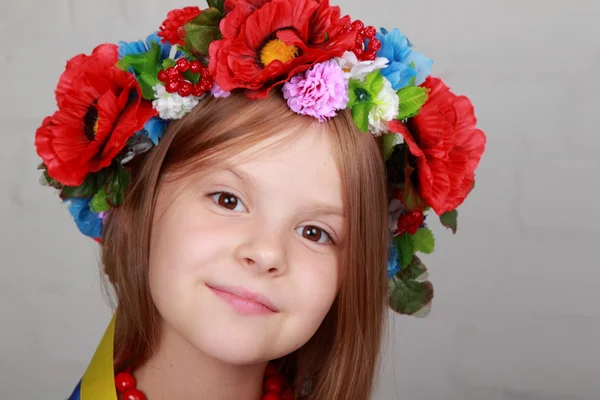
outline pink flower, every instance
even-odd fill
[[[314,65],[304,73],[294,76],[291,80],[284,84],[283,93],[289,107],[296,113],[308,115],[318,118],[320,122],[336,115],[336,110],[344,109],[348,101],[348,81],[341,67],[333,59]]]
[[[225,98],[229,96],[231,92],[225,91],[216,83],[213,83],[213,85],[211,89],[211,93],[214,97],[219,98]]]

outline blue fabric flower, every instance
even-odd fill
[[[417,86],[423,83],[430,73],[433,61],[422,54],[412,50],[412,45],[408,39],[397,29],[388,31],[381,27],[381,33],[377,33],[377,37],[381,42],[381,47],[377,54],[378,57],[384,57],[388,59],[389,63],[387,67],[381,70],[382,75],[390,81],[394,90],[397,91],[410,85],[412,79],[415,78],[415,85]]]
[[[103,225],[103,221],[98,213],[91,211],[90,206],[91,198],[86,199],[78,198],[70,198],[65,201],[71,202],[68,208],[75,221],[75,222],[81,233],[92,238],[100,238],[101,236]]]
[[[161,139],[166,128],[169,122],[159,117],[151,117],[145,124],[142,130],[138,131],[137,134],[142,134],[148,136],[152,141],[155,146],[159,144],[159,139]]]
[[[147,52],[151,47],[152,42],[156,43],[160,46],[161,50],[161,60],[168,58],[172,47],[170,43],[162,43],[161,39],[158,35],[158,32],[154,32],[154,33],[148,36],[145,41],[126,42],[120,41],[119,44],[119,49],[118,53],[119,59],[127,55],[138,54],[142,54]],[[178,51],[175,57],[175,59],[184,54]]]
[[[391,240],[389,244],[388,255],[388,260],[387,271],[388,279],[392,277],[400,271],[400,265],[398,261],[399,256],[399,252],[397,246]]]

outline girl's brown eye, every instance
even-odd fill
[[[328,233],[322,229],[318,227],[314,226],[305,226],[302,230],[302,236],[307,239],[318,243],[327,243],[331,241],[331,239]]]
[[[238,199],[234,196],[230,194],[226,193],[220,193],[218,197],[218,204],[228,209],[233,210],[235,209],[238,203]]]

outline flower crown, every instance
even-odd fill
[[[188,7],[171,11],[158,30],[143,41],[98,45],[90,55],[78,55],[69,60],[56,88],[57,112],[44,119],[35,136],[36,151],[43,161],[41,183],[58,189],[81,233],[100,241],[105,214],[123,203],[130,180],[126,162],[158,145],[169,121],[181,118],[188,113],[206,96],[225,97],[235,90],[242,90],[249,99],[265,98],[271,90],[280,89],[291,110],[324,121],[336,115],[337,111],[349,108],[360,131],[380,137],[390,190],[390,240],[388,268],[390,306],[399,313],[420,316],[428,314],[434,293],[426,269],[416,254],[434,252],[434,236],[424,220],[432,209],[439,217],[442,224],[456,232],[457,209],[474,187],[474,172],[484,151],[486,140],[484,133],[477,129],[472,105],[466,97],[454,95],[440,79],[430,76],[432,60],[413,50],[412,43],[397,29],[379,31],[347,16],[341,16],[339,7],[330,6],[328,0],[208,0],[208,8]]]

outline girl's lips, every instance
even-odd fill
[[[228,302],[233,308],[242,313],[256,315],[271,314],[279,312],[279,309],[269,300],[261,294],[252,292],[242,287],[230,287],[210,285],[206,284],[212,292],[222,299]]]

